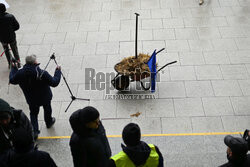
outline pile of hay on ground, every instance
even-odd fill
[[[127,76],[132,75],[136,73],[136,74],[140,74],[144,72],[146,72],[150,73],[150,70],[147,64],[146,64],[148,61],[150,57],[150,55],[140,53],[136,60],[135,56],[132,56],[124,58],[121,62],[115,65],[115,70],[119,73]]]

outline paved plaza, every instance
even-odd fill
[[[241,132],[250,127],[250,0],[206,0],[201,7],[198,0],[42,0],[7,0],[10,6],[8,12],[14,14],[20,24],[20,28],[17,32],[18,47],[22,64],[26,55],[36,54],[41,68],[45,67],[52,53],[54,53],[71,88],[74,95],[81,98],[89,98],[90,102],[75,100],[65,114],[65,110],[71,100],[70,95],[63,78],[58,87],[53,88],[53,116],[57,119],[55,124],[51,129],[47,129],[43,120],[43,112],[42,107],[39,116],[39,121],[41,132],[40,137],[58,136],[70,136],[72,132],[68,120],[71,113],[88,105],[96,107],[99,111],[108,135],[120,135],[124,126],[130,122],[138,123],[141,128],[143,134],[168,134],[222,132]],[[140,14],[138,30],[138,52],[150,54],[156,49],[166,48],[157,57],[158,68],[174,60],[178,62],[163,69],[160,75],[155,94],[148,91],[136,91],[136,82],[130,83],[130,91],[125,94],[141,94],[154,95],[154,99],[127,100],[119,99],[105,99],[108,89],[98,90],[86,90],[87,86],[96,86],[86,79],[86,68],[93,68],[95,72],[114,73],[114,65],[124,58],[135,54],[135,12]],[[226,148],[223,142],[224,135],[217,136],[144,137],[145,140],[162,146],[166,166],[215,166],[226,161]],[[22,110],[29,116],[29,110],[22,92],[19,86],[12,85],[8,86],[9,68],[4,54],[0,59],[0,97],[6,100],[14,107]],[[58,145],[67,150],[65,153],[71,161],[68,145],[68,139],[39,140],[41,149],[50,151],[60,166],[71,166],[58,157],[57,151],[63,151],[57,146],[54,151],[50,145]],[[109,138],[114,154],[120,150],[121,138]],[[56,66],[52,60],[47,69],[52,75]],[[108,94],[116,95],[121,93],[113,89]],[[137,117],[130,117],[137,112],[142,113]],[[110,79],[106,79],[105,86],[110,84]],[[197,161],[204,158],[204,165]],[[180,162],[179,157],[188,163]],[[209,149],[210,157],[206,154]]]

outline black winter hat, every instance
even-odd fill
[[[11,114],[12,109],[11,108],[10,106],[7,102],[0,98],[0,120],[9,118]]]
[[[97,109],[91,106],[88,106],[80,110],[79,114],[80,120],[83,124],[84,124],[94,121],[99,117],[99,113]]]
[[[4,4],[2,3],[0,3],[0,13],[4,13],[6,10],[6,8]]]
[[[234,154],[241,155],[245,155],[248,151],[248,143],[242,138],[235,137],[228,135],[224,138],[224,143],[232,150],[233,154],[236,153]]]
[[[137,124],[133,123],[129,123],[129,124],[125,126],[122,133],[122,137],[124,142],[127,146],[135,146],[139,144],[140,143],[141,135],[140,128]]]

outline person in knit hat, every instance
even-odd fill
[[[109,143],[106,134],[105,130],[100,120],[100,115],[98,111],[93,107],[89,106],[82,109],[77,110],[71,115],[69,121],[72,128],[73,132],[71,136],[70,143],[71,152],[73,159],[74,167],[106,167],[109,162],[109,158],[111,157],[111,151]]]
[[[0,98],[0,155],[5,153],[8,149],[13,148],[13,138],[15,138],[17,134],[16,133],[17,131],[26,132],[33,136],[33,131],[32,126],[26,115],[21,111],[23,110],[16,110],[10,106],[7,102]]]
[[[115,155],[111,158],[112,162],[112,163],[109,164],[109,167],[138,167],[136,166],[145,167],[149,167],[147,166],[154,167],[163,167],[163,158],[161,153],[157,146],[156,146],[152,144],[148,144],[142,141],[141,140],[141,133],[140,128],[137,124],[133,123],[129,123],[129,124],[125,126],[123,130],[122,135],[123,140],[126,145],[125,147],[122,143],[121,146],[123,151],[122,151]]]

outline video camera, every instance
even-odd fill
[[[250,150],[250,130],[246,129],[242,137],[244,137],[242,138],[248,142],[248,150]]]

